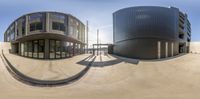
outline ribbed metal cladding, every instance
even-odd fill
[[[178,49],[178,44],[179,40],[178,35],[178,22],[179,10],[176,8],[172,7],[168,8],[164,7],[148,6],[141,6],[139,7],[132,7],[119,10],[113,13],[113,28],[114,36],[113,34],[114,46],[114,52],[115,54],[127,57],[137,58],[142,59],[153,59],[158,58],[158,42],[162,43],[161,44],[160,53],[160,58],[170,57],[171,56],[179,54]],[[171,46],[173,43],[173,47]],[[173,55],[171,54],[169,53],[173,53]]]

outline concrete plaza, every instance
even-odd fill
[[[110,55],[100,55],[96,57],[89,70],[82,78],[72,83],[66,85],[55,87],[43,87],[31,86],[20,82],[11,76],[11,74],[7,70],[1,58],[0,61],[0,99],[67,99],[130,99],[145,99],[143,98],[152,99],[156,98],[161,99],[196,99],[200,98],[200,61],[200,54],[186,54],[179,57],[156,61],[147,61],[131,59]],[[52,68],[58,71],[74,71],[73,69],[76,68],[81,69],[85,67],[84,64],[80,64],[77,60],[81,61],[88,55],[81,55],[66,60],[71,60],[71,66],[75,66],[72,68],[65,68],[69,70],[67,70]],[[42,60],[34,60],[34,64],[46,64],[40,61]],[[31,70],[34,72],[40,71],[42,67],[37,67]],[[33,73],[23,72],[30,76],[34,76]],[[41,76],[42,80],[43,78],[48,79],[48,72],[46,76]],[[56,63],[53,65],[57,65],[62,63]],[[33,65],[29,60],[29,64]],[[48,65],[50,61],[46,61]],[[21,72],[24,70],[20,68]],[[18,55],[14,57],[19,57]],[[58,60],[63,61],[64,60]]]
[[[5,55],[7,58],[16,69],[22,73],[32,78],[38,79],[41,80],[58,80],[66,78],[73,76],[73,75],[78,73],[83,70],[84,70],[85,66],[83,66],[80,64],[75,64],[82,60],[83,59],[91,55],[88,54],[80,55],[70,58],[63,59],[57,60],[42,60],[34,59],[23,57],[17,55],[11,54],[5,54]]]

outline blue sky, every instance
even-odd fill
[[[200,37],[199,33],[200,29],[200,19],[199,21],[200,13],[200,0],[1,0],[0,3],[0,14],[1,12],[0,19],[0,41],[3,41],[3,35],[6,29],[10,24],[13,21],[17,18],[24,14],[32,12],[45,11],[55,11],[60,12],[69,13],[78,18],[83,22],[86,23],[86,20],[89,20],[89,25],[90,29],[89,36],[89,42],[92,43],[96,41],[96,29],[100,29],[100,34],[101,42],[104,43],[111,43],[112,41],[112,13],[122,8],[134,6],[143,6],[147,5],[154,6],[165,6],[163,7],[173,6],[178,8],[182,11],[187,13],[189,17],[189,19],[192,25],[192,41],[200,41]]]

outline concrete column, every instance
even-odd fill
[[[174,56],[174,43],[172,41],[171,46],[171,56]]]
[[[46,18],[44,19],[46,19],[45,23],[46,21],[45,26],[46,26],[45,29],[46,32],[49,32],[49,13],[46,13]]]
[[[162,58],[161,57],[161,41],[159,41],[157,42],[158,54],[158,59]]]
[[[88,20],[86,23],[86,34],[87,46],[86,45],[87,49],[86,51],[87,51],[86,53],[88,53],[88,45],[89,47],[88,36],[89,29],[88,24]],[[84,36],[85,36],[85,35],[84,34]],[[84,39],[85,39],[85,38],[84,37]]]
[[[168,55],[168,42],[165,42],[165,56],[167,59]]]
[[[29,34],[28,33],[28,25],[29,27],[28,22],[28,16],[26,16],[25,19],[25,35]]]
[[[49,46],[49,40],[47,39],[45,39],[45,44],[44,53],[45,57],[44,55],[45,59],[49,59],[49,49],[50,51]]]

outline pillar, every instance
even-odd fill
[[[48,32],[49,32],[49,24],[50,26],[49,21],[49,13],[46,13],[45,24],[46,28],[45,26],[45,31]]]
[[[50,49],[49,48],[49,40],[47,39],[45,39],[45,44],[44,48],[45,46],[44,51],[44,57],[45,59],[49,59],[50,58],[49,53]]]

